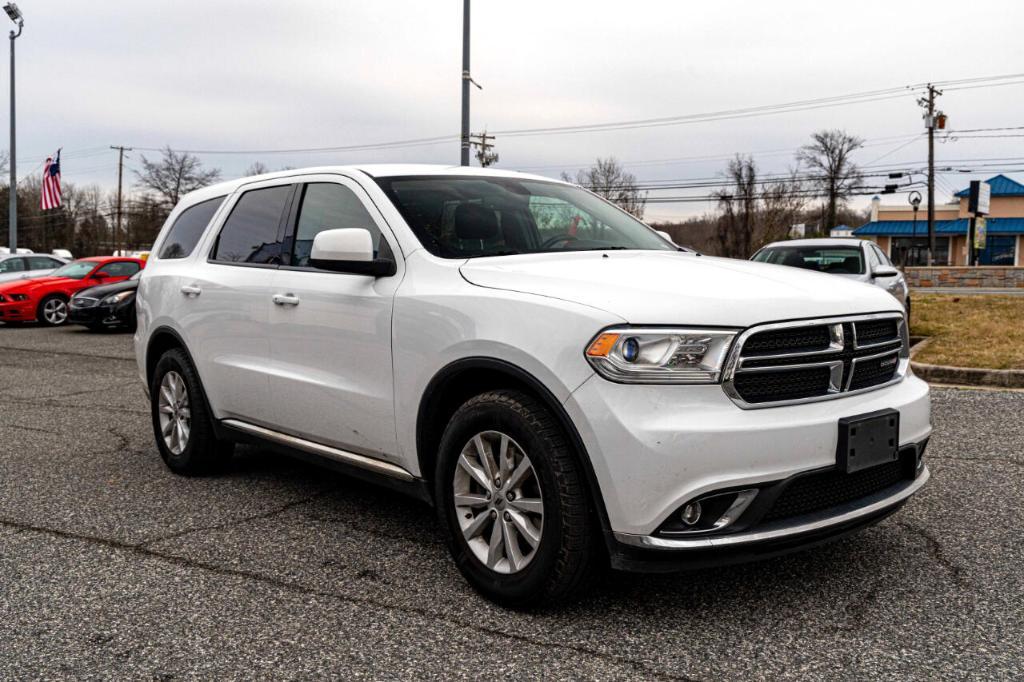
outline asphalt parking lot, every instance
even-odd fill
[[[129,335],[95,335],[75,329],[0,328],[0,678],[367,678],[480,677],[632,679],[793,678],[1020,679],[1024,669],[1024,393],[934,389],[935,432],[927,455],[934,479],[902,512],[856,537],[805,553],[745,566],[660,577],[613,575],[583,603],[542,613],[507,612],[477,597],[451,565],[427,506],[267,452],[241,448],[229,473],[206,479],[182,479],[166,471],[152,442],[147,404],[136,374]]]

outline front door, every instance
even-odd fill
[[[366,228],[373,236],[375,252],[392,255],[393,236],[359,184],[337,175],[312,176],[297,193],[289,237],[285,240],[286,262],[273,274],[272,287],[275,298],[269,312],[270,366],[269,402],[273,427],[316,442],[383,459],[397,461],[391,346],[391,320],[394,294],[404,270],[400,261],[398,274],[383,278],[318,270],[308,264],[313,239],[321,230],[343,228]]]

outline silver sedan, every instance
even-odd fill
[[[14,255],[0,255],[0,283],[45,276],[66,264],[67,260],[53,255],[43,254],[18,254]]]
[[[909,288],[903,275],[891,262],[883,251],[873,241],[844,238],[828,238],[824,239],[800,239],[772,243],[763,247],[754,254],[751,260],[768,263],[797,267],[837,275],[871,284],[883,288],[905,305],[908,317],[910,312]]]

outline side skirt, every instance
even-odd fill
[[[432,505],[429,483],[392,463],[325,445],[234,419],[214,421],[216,436],[221,439],[260,445],[294,458],[337,471],[343,474],[408,495]]]

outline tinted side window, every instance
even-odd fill
[[[182,212],[171,227],[158,255],[159,259],[169,259],[184,258],[191,254],[217,209],[223,201],[225,197],[219,197],[195,205]]]
[[[291,263],[296,266],[308,266],[313,240],[319,232],[330,229],[353,228],[363,228],[368,230],[372,235],[375,258],[380,252],[381,234],[376,224],[358,197],[349,189],[342,185],[331,183],[313,183],[306,186],[298,219]]]
[[[221,230],[212,258],[217,261],[239,263],[275,264],[280,262],[281,246],[279,239],[279,227],[292,187],[287,185],[247,191],[241,196]]]
[[[29,270],[41,270],[54,269],[64,264],[59,261],[46,257],[30,257],[26,258]]]
[[[25,269],[24,263],[22,258],[8,258],[0,261],[0,273],[4,273],[19,272]]]
[[[887,266],[892,267],[892,263],[882,250],[876,245],[872,245],[871,247],[875,252],[877,257],[882,264]]]
[[[871,266],[871,270],[873,270],[880,266],[880,262],[877,255],[874,250],[869,247],[867,250],[868,259]]]
[[[130,277],[140,270],[138,263],[127,261],[108,263],[98,270],[105,273],[111,277]]]

